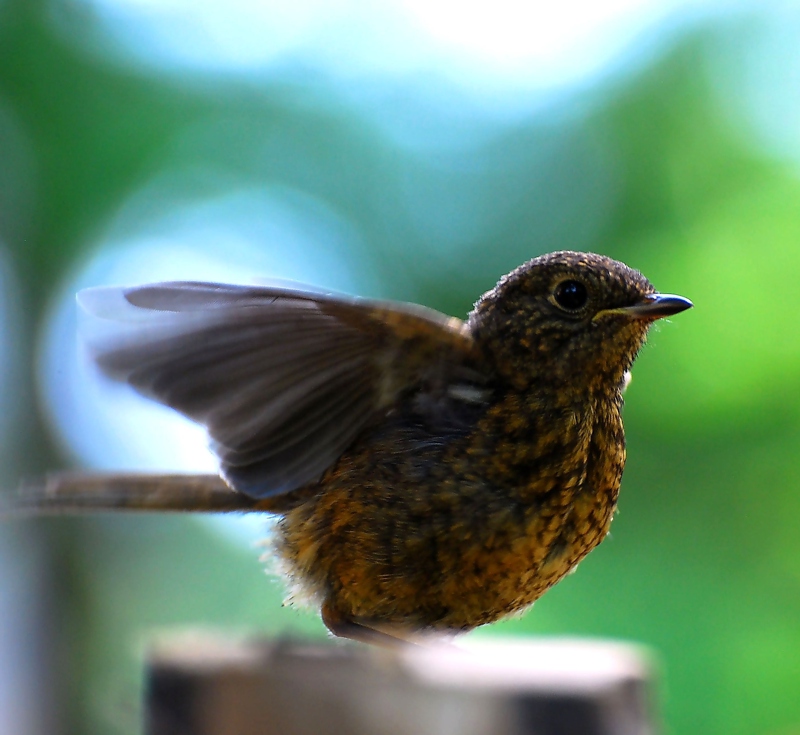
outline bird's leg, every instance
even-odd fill
[[[321,619],[330,632],[335,636],[381,647],[395,650],[409,646],[418,646],[419,644],[401,636],[382,631],[361,622],[356,621],[335,611],[329,603],[325,602],[321,608]]]

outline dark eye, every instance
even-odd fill
[[[558,306],[567,311],[578,311],[586,305],[588,298],[587,290],[584,284],[578,281],[572,280],[567,280],[558,284],[554,291],[553,296]]]

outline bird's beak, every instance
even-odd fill
[[[597,320],[608,315],[620,315],[631,319],[651,321],[679,313],[692,307],[692,302],[682,296],[654,293],[646,295],[641,301],[629,306],[603,310],[596,314],[593,321]]]
[[[634,319],[653,320],[673,315],[693,307],[693,302],[681,296],[655,293],[646,296],[639,302],[630,306],[622,307],[615,311]]]

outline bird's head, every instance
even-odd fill
[[[646,338],[649,327],[655,319],[678,313],[692,306],[691,302],[679,296],[659,294],[642,274],[615,260],[597,254],[563,251],[535,258],[502,278],[496,287],[481,297],[468,319],[471,332],[499,374],[519,388],[535,384],[581,385],[610,389],[619,387]]]

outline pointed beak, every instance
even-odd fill
[[[693,302],[681,296],[655,293],[646,296],[639,302],[630,306],[619,308],[617,312],[635,319],[652,320],[674,315],[693,307]]]

